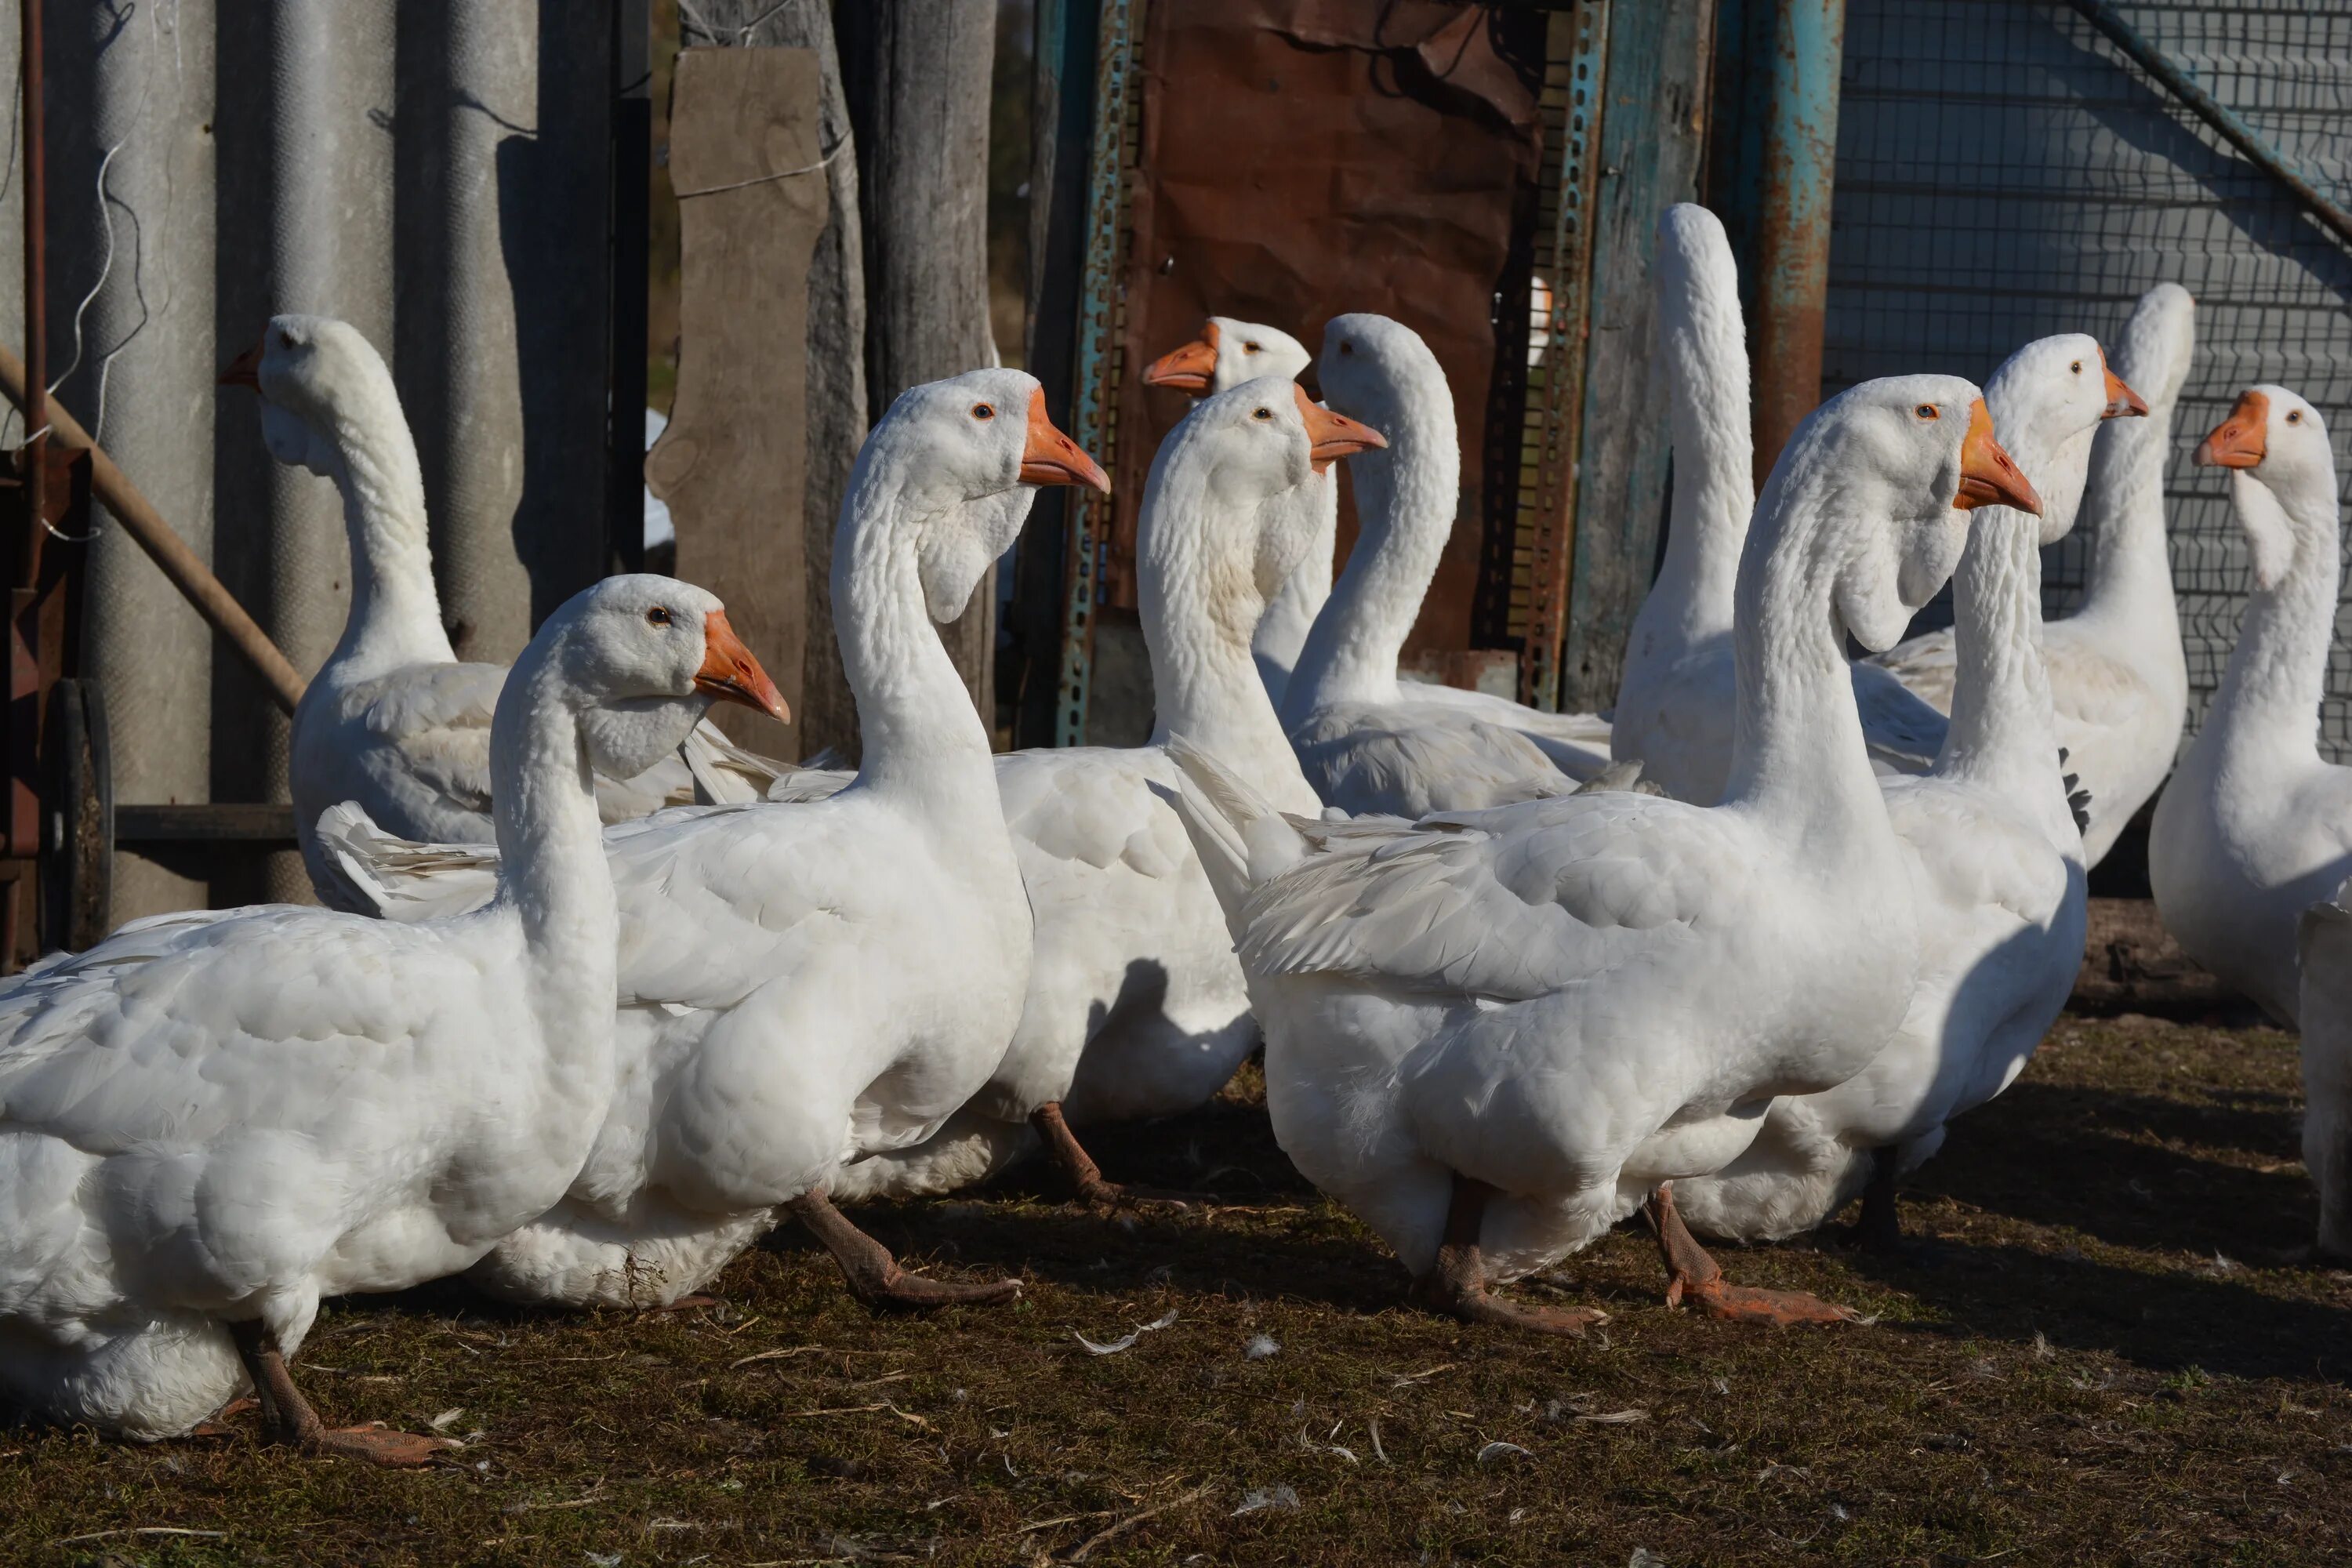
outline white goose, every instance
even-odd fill
[[[2250,545],[2254,589],[2224,679],[2155,811],[2149,849],[2151,888],[2166,927],[2191,958],[2285,1024],[2299,1016],[2296,922],[2307,908],[2332,896],[2352,868],[2352,769],[2326,762],[2317,752],[2318,715],[2334,633],[2339,584],[2339,503],[2335,460],[2321,417],[2306,400],[2282,386],[2252,387],[2197,450],[2199,464],[2230,468],[2234,512]]]
[[[1308,779],[1325,802],[1349,813],[1470,809],[1567,792],[1608,765],[1608,723],[1593,716],[1552,714],[1474,691],[1399,681],[1398,659],[1440,559],[1458,506],[1460,454],[1452,395],[1441,366],[1418,334],[1385,316],[1352,314],[1335,317],[1326,328],[1319,375],[1328,405],[1383,432],[1391,446],[1355,465],[1364,528],[1335,589],[1307,638],[1282,705],[1282,717]]]
[[[833,595],[845,675],[858,707],[863,762],[854,782],[820,800],[672,811],[607,833],[621,920],[619,1076],[613,1110],[579,1180],[563,1202],[507,1239],[473,1271],[484,1288],[512,1300],[589,1305],[665,1304],[700,1286],[784,1211],[830,1249],[860,1300],[912,1306],[1009,1298],[1018,1281],[958,1286],[909,1276],[836,1210],[828,1192],[856,1161],[925,1143],[992,1079],[1020,1021],[1032,963],[1032,910],[995,789],[987,732],[930,622],[953,619],[1026,517],[1035,484],[1108,484],[1099,468],[1047,421],[1038,384],[1020,372],[990,369],[909,389],[870,435],[850,479],[835,542]],[[463,852],[414,851],[429,863],[467,862]]]
[[[1038,1137],[1079,1196],[1110,1205],[1143,1196],[1105,1181],[1069,1124],[1173,1113],[1213,1097],[1257,1041],[1245,987],[1215,896],[1168,800],[1178,776],[1160,741],[1178,731],[1209,747],[1251,785],[1292,810],[1318,808],[1256,676],[1247,636],[1268,595],[1291,570],[1313,524],[1295,495],[1340,457],[1378,444],[1379,435],[1315,405],[1293,384],[1272,377],[1205,399],[1174,429],[1155,458],[1138,530],[1143,620],[1160,710],[1160,738],[1147,747],[1031,750],[995,758],[996,784],[1035,922],[1034,957],[1021,1019],[985,1084],[930,1138],[876,1152],[835,1174],[829,1188],[835,1200],[945,1193],[986,1178],[1037,1147]],[[487,861],[457,850],[394,845],[341,829],[333,836],[394,917],[467,897]],[[847,782],[840,774],[802,771],[779,786],[793,801],[823,800]],[[646,873],[667,875],[662,861],[646,859]]]
[[[1187,748],[1184,815],[1229,913],[1265,1032],[1268,1106],[1279,1142],[1305,1174],[1379,1231],[1415,1277],[1415,1300],[1465,1318],[1574,1333],[1593,1315],[1510,1305],[1489,1286],[1551,1262],[1651,1199],[1673,1275],[1669,1300],[1688,1295],[1719,1314],[1786,1321],[1845,1316],[1811,1298],[1729,1288],[1677,1219],[1664,1183],[1717,1170],[1748,1143],[1772,1096],[1825,1089],[1863,1068],[1901,1021],[1916,973],[1914,894],[1862,737],[1843,650],[1846,635],[1885,647],[1950,572],[1966,532],[1957,505],[2033,502],[2030,488],[1999,447],[1976,387],[1955,377],[1918,376],[1863,384],[1817,409],[1790,442],[1768,483],[1738,580],[1738,739],[1727,803],[1713,810],[1633,793],[1591,793],[1406,822],[1323,824],[1282,817]]]
[[[2048,679],[2040,650],[2040,552],[2053,517],[2072,511],[2063,488],[2082,482],[2054,454],[2120,410],[2105,385],[2071,369],[2097,353],[2095,341],[2073,334],[2040,340],[2014,353],[1987,384],[1986,401],[2021,468],[2046,504],[2042,521],[2000,505],[1977,510],[1955,580],[1956,709],[1930,774],[1883,781],[1890,819],[1910,855],[1918,894],[1920,974],[1900,1029],[1862,1072],[1825,1092],[1776,1100],[1754,1144],[1717,1175],[1675,1184],[1676,1203],[1697,1231],[1743,1240],[1778,1239],[1822,1226],[1856,1194],[1865,1194],[1861,1239],[1877,1247],[1899,1242],[1895,1182],[1936,1152],[1950,1120],[2000,1093],[2017,1076],[2065,1003],[2081,965],[2086,916],[2084,852],[2057,759]]]
[[[2146,418],[2116,423],[2091,444],[2084,500],[2095,545],[2084,603],[2074,615],[2043,624],[2042,645],[2055,710],[2057,740],[2088,798],[2084,839],[2087,865],[2097,866],[2126,826],[2159,787],[2176,760],[2187,710],[2188,679],[2167,543],[2163,492],[2170,458],[2173,414],[2193,355],[2195,304],[2185,289],[2165,283],[2143,295],[2123,331],[2114,373],[2145,399]],[[1874,660],[1940,712],[1950,712],[1957,665],[1953,633],[1948,629],[1910,640]],[[2062,505],[2055,478],[2042,491],[2056,505]]]
[[[1253,652],[1267,690],[1277,710],[1306,637],[1330,593],[1336,548],[1338,485],[1329,477],[1318,471],[1292,494],[1313,521],[1303,556],[1268,603],[1253,639]],[[1266,375],[1295,380],[1312,361],[1297,339],[1270,327],[1223,317],[1210,317],[1198,339],[1154,361],[1143,373],[1144,384],[1171,387],[1199,395],[1221,393]]]
[[[413,838],[482,843],[491,833],[489,726],[507,667],[457,662],[442,621],[432,570],[421,471],[413,440],[384,362],[357,329],[331,318],[281,314],[219,379],[260,394],[264,437],[275,458],[331,479],[342,500],[352,570],[350,609],[342,637],[308,689],[293,717],[289,773],[298,837],[314,887],[329,906],[363,911],[320,850],[316,827],[320,812],[343,800],[358,801],[384,829]],[[756,800],[778,765],[741,752],[708,724],[688,738],[692,771],[676,756],[653,756],[646,769],[625,779],[598,776],[599,810],[609,823],[694,800],[697,780],[720,798]]]
[[[1719,218],[1701,206],[1678,203],[1659,222],[1655,306],[1673,426],[1674,479],[1664,560],[1633,623],[1609,739],[1613,758],[1641,763],[1643,775],[1676,798],[1705,804],[1720,798],[1730,764],[1735,681],[1732,651],[1735,583],[1754,500],[1749,376],[1736,264]]]
[[[2320,1194],[2320,1214],[2314,1259],[2337,1267],[2352,1260],[2352,884],[2347,884],[2329,900],[2311,906],[2300,919],[2297,950],[2300,973],[2301,1071],[2306,1107],[2303,1121],[2302,1146],[2305,1166]]]
[[[507,680],[493,724],[494,818],[504,862],[490,907],[445,922],[404,926],[314,909],[275,905],[135,922],[81,955],[55,956],[0,989],[0,1390],[37,1411],[144,1439],[183,1434],[252,1381],[272,1439],[387,1463],[421,1462],[441,1443],[374,1427],[327,1430],[287,1372],[325,1295],[404,1289],[466,1267],[560,1196],[580,1170],[612,1092],[614,907],[589,768],[635,772],[683,739],[716,695],[782,712],[782,701],[709,594],[663,577],[608,579],[552,615]],[[587,715],[616,703],[635,713],[636,756],[604,752]]]

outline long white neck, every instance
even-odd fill
[[[2336,608],[2340,560],[2335,476],[2331,466],[2270,489],[2294,534],[2294,552],[2280,583],[2251,595],[2236,647],[2197,744],[2231,772],[2234,761],[2256,767],[2280,761],[2310,761],[2317,758],[2318,716]],[[2266,481],[2242,471],[2231,476],[2237,505],[2259,504],[2261,498],[2246,494]]]
[[[342,503],[352,571],[351,605],[346,626],[329,663],[364,676],[415,663],[451,662],[455,657],[441,618],[433,574],[424,490],[416,448],[398,405],[369,398],[354,408],[339,410],[329,437],[338,458],[334,478]]]
[[[1785,842],[1804,847],[1815,864],[1847,864],[1894,851],[1893,833],[1867,754],[1832,596],[1840,563],[1824,541],[1840,526],[1883,526],[1884,505],[1856,491],[1813,430],[1801,430],[1797,447],[1782,457],[1767,486],[1741,558],[1734,632],[1737,704],[1733,752],[1723,805],[1769,819]]]
[[[1284,702],[1285,722],[1296,723],[1318,706],[1337,701],[1388,701],[1397,698],[1397,664],[1451,532],[1459,497],[1460,453],[1452,395],[1442,378],[1414,377],[1389,384],[1382,405],[1354,410],[1354,416],[1385,435],[1390,445],[1349,458],[1362,530],[1350,558],[1303,647]]]
[[[2055,846],[2081,848],[2059,768],[2048,677],[2041,644],[2039,522],[2005,506],[1979,509],[1954,581],[1956,669],[1950,721],[1933,775],[1979,784],[2032,814]]]
[[[2118,647],[2147,650],[2167,657],[2185,690],[2186,675],[2166,527],[2164,485],[2171,453],[2174,402],[2152,406],[2147,417],[2108,420],[2095,443],[2083,522],[2091,536],[2092,552],[2084,601],[2074,618],[2090,625],[2115,627]]]
[[[1157,709],[1153,746],[1178,736],[1202,750],[1281,810],[1313,814],[1321,804],[1305,778],[1253,657],[1252,641],[1265,605],[1254,579],[1258,519],[1234,515],[1234,509],[1212,495],[1202,468],[1177,453],[1162,462],[1146,496],[1138,532],[1139,606]],[[1265,504],[1276,510],[1316,501],[1301,487]]]
[[[493,825],[499,853],[498,905],[518,915],[526,946],[526,978],[557,1093],[585,1103],[610,1090],[616,977],[617,914],[590,767],[576,710],[565,700],[547,645],[541,641],[527,650],[500,693],[492,732]]]
[[[1657,578],[1636,616],[1634,644],[1667,649],[1670,656],[1731,629],[1740,559],[1755,502],[1750,419],[1750,371],[1734,276],[1719,279],[1711,268],[1695,268],[1689,290],[1662,294],[1659,336],[1666,370],[1672,427],[1674,475],[1666,550]]]
[[[857,786],[909,802],[912,815],[947,833],[979,832],[984,844],[1005,839],[993,777],[990,737],[929,613],[917,554],[921,534],[959,502],[920,493],[906,480],[908,443],[886,423],[870,437],[852,474],[835,539],[831,587],[836,632],[845,676],[860,718],[861,760]]]
[[[1278,706],[1313,626],[1331,595],[1336,549],[1338,481],[1336,472],[1328,470],[1312,477],[1276,503],[1302,508],[1312,515],[1307,552],[1267,605],[1253,637],[1252,649],[1264,682]]]

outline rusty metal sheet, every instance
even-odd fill
[[[1144,25],[1140,153],[1131,192],[1132,231],[1122,276],[1125,310],[1113,485],[1118,506],[1102,566],[1105,604],[1134,606],[1134,518],[1153,450],[1188,406],[1181,394],[1140,385],[1141,366],[1192,335],[1212,312],[1262,321],[1296,334],[1313,350],[1329,317],[1355,310],[1388,313],[1420,331],[1448,373],[1461,428],[1463,499],[1455,529],[1407,653],[1467,649],[1489,508],[1485,504],[1489,426],[1511,426],[1495,467],[1514,461],[1527,323],[1524,302],[1543,155],[1539,110],[1546,32],[1540,14],[1423,0],[1187,0],[1150,6]],[[1342,485],[1341,554],[1354,535],[1352,502]],[[1512,526],[1505,505],[1495,526]]]

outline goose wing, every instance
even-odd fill
[[[1316,711],[1290,736],[1303,770],[1321,800],[1351,815],[1382,813],[1416,816],[1437,811],[1474,810],[1568,794],[1575,785],[1532,740],[1516,731],[1435,704],[1412,703],[1391,709],[1326,708]]]
[[[298,906],[264,907],[136,923],[84,953],[48,962],[0,992],[0,1127],[38,1131],[100,1155],[151,1145],[159,1151],[281,1130],[312,1134],[403,1101],[416,1090],[421,1050],[468,1047],[507,1013],[484,978],[513,964],[517,938],[509,923],[485,919],[458,934]]]
[[[1332,973],[1406,990],[1508,1001],[1531,999],[1596,976],[1659,942],[1680,942],[1696,923],[1734,901],[1756,851],[1738,826],[1712,813],[1656,795],[1596,792],[1493,811],[1432,816],[1414,823],[1349,824],[1294,823],[1316,849],[1288,871],[1255,889],[1246,907],[1242,961],[1257,975]]]

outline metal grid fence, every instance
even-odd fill
[[[2248,559],[2220,475],[2192,466],[2192,448],[2250,383],[2292,385],[2323,411],[2343,457],[2352,438],[2352,258],[2271,178],[2240,156],[2067,5],[2009,0],[1849,0],[1824,370],[1828,391],[1877,375],[1932,369],[1982,378],[2017,344],[2054,331],[2083,331],[2111,338],[2144,289],[2169,279],[2197,298],[2197,353],[2179,405],[2166,498],[2195,724],[2227,664],[2249,586]],[[2352,0],[2131,0],[2117,11],[2336,201],[2352,200]],[[2340,762],[2352,755],[2352,614],[2341,613],[2323,716],[2322,746]],[[2079,599],[2092,542],[2077,531],[2045,559],[2045,609],[2063,615]],[[1949,623],[1942,601],[1923,613],[1921,627]]]

